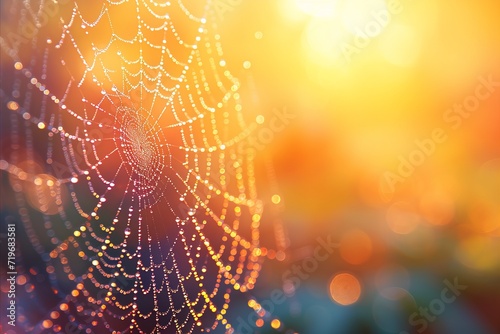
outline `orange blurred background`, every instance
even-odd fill
[[[252,65],[245,75],[256,93],[256,108],[271,116],[273,108],[285,108],[296,117],[265,149],[274,161],[284,211],[283,221],[289,240],[284,269],[311,256],[318,236],[331,236],[341,247],[295,292],[295,299],[280,311],[282,318],[292,323],[291,329],[307,333],[383,333],[416,332],[423,327],[410,325],[405,317],[438,296],[443,280],[457,277],[470,285],[466,293],[422,332],[437,333],[493,333],[500,329],[494,306],[500,302],[499,276],[500,238],[500,52],[500,4],[495,1],[459,2],[437,1],[402,1],[280,0],[276,1],[246,1],[224,13],[222,34],[230,46],[227,52],[237,65],[249,60]],[[350,295],[335,294],[337,275],[352,274],[361,285],[359,292],[355,280],[343,280]],[[269,284],[279,279],[281,272],[269,263],[263,268]],[[353,305],[341,307],[347,299]],[[438,141],[434,141],[434,131],[438,131]]]
[[[500,2],[488,0],[469,2],[397,0],[213,0],[219,19],[217,23],[228,68],[240,81],[242,103],[257,123],[257,190],[265,205],[263,219],[264,239],[269,247],[277,250],[266,260],[254,290],[235,299],[229,318],[242,333],[454,333],[497,333],[500,329],[497,313],[500,300],[500,55]],[[443,288],[455,279],[468,287],[427,325],[410,321],[411,316],[440,297]],[[283,291],[286,297],[267,317],[251,318],[249,313],[260,309],[258,303],[269,299],[273,291]],[[330,239],[335,245],[324,260],[318,260],[315,249]],[[264,130],[272,130],[272,139],[263,141],[258,136]],[[275,118],[284,126],[272,127]],[[239,323],[238,317],[254,320]]]

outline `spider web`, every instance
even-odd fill
[[[215,22],[215,14],[211,2],[188,4],[181,1],[126,0],[102,1],[2,1],[2,52],[12,58],[4,72],[13,73],[2,80],[2,103],[10,112],[2,112],[3,149],[0,168],[6,172],[26,235],[42,264],[41,270],[27,269],[33,260],[27,255],[18,266],[26,292],[31,293],[45,279],[50,282],[51,291],[39,291],[41,296],[57,303],[53,308],[42,312],[40,322],[32,324],[24,317],[19,320],[27,331],[104,333],[109,332],[168,332],[187,333],[223,329],[233,331],[225,316],[234,290],[248,291],[254,287],[266,249],[260,246],[260,226],[263,204],[257,197],[254,165],[255,151],[241,148],[238,144],[245,140],[251,130],[242,107],[238,81],[227,68]],[[25,313],[36,312],[25,305]]]

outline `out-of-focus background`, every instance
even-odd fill
[[[276,1],[245,1],[223,12],[222,34],[231,46],[227,51],[235,63],[252,62],[247,77],[257,92],[259,108],[273,118],[273,109],[285,109],[294,117],[266,148],[275,165],[281,200],[283,224],[289,238],[286,260],[279,263],[267,262],[254,292],[257,300],[269,300],[275,288],[287,292],[287,300],[275,306],[274,314],[281,320],[280,328],[305,333],[495,333],[500,330],[498,311],[500,304],[499,276],[500,196],[500,3],[493,1],[459,2],[440,1],[326,0],[280,0]],[[455,281],[467,287],[452,303],[440,302],[446,283]],[[313,250],[323,243],[318,238],[338,244],[326,259],[317,259]],[[271,318],[252,327],[252,332],[273,333]]]
[[[213,0],[227,67],[240,81],[242,105],[258,118],[252,146],[256,149],[256,179],[258,195],[263,200],[265,213],[261,225],[269,249],[254,290],[233,295],[227,316],[237,333],[310,333],[314,334],[379,333],[493,334],[500,332],[500,243],[500,3],[496,1],[382,0]]]

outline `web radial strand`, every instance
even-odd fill
[[[239,83],[226,68],[211,2],[193,5],[179,1],[59,1],[3,1],[1,11],[10,13],[1,37],[2,52],[11,58],[8,80],[2,83],[2,104],[8,107],[2,113],[2,131],[10,145],[2,154],[0,167],[7,172],[24,229],[41,263],[35,271],[29,261],[19,264],[19,271],[34,290],[46,278],[53,289],[39,293],[50,299],[51,308],[37,320],[21,318],[21,325],[28,331],[78,330],[84,332],[183,333],[232,329],[225,316],[233,291],[252,289],[260,270],[259,226],[263,206],[256,196],[252,151],[239,149],[238,145],[249,133],[238,95]]]

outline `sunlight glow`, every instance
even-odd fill
[[[311,16],[318,17],[331,17],[335,16],[338,11],[340,5],[342,1],[336,0],[295,0],[297,7],[304,13]]]

